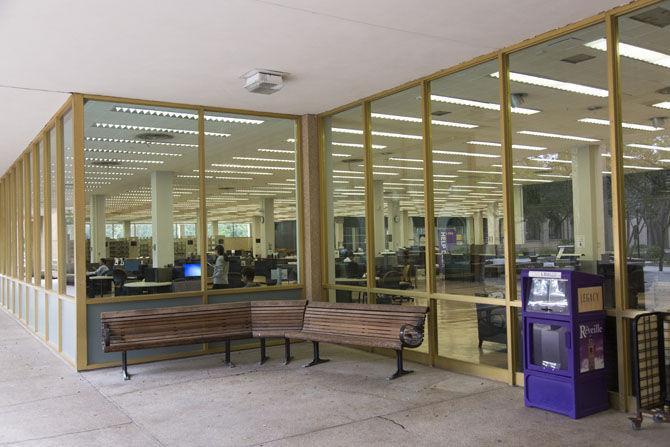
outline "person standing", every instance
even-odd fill
[[[228,257],[225,253],[224,246],[220,244],[215,247],[215,251],[217,256],[215,262],[213,266],[213,276],[212,274],[213,289],[220,289],[227,288],[228,286],[229,261]]]

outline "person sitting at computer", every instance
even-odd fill
[[[105,258],[101,258],[99,267],[94,271],[86,272],[87,276],[106,276],[111,272],[110,268],[107,264],[108,262]]]
[[[346,263],[353,262],[353,252],[349,249],[347,249],[343,261],[344,262]]]
[[[258,283],[254,282],[255,276],[255,272],[254,268],[249,267],[245,267],[242,271],[242,279],[244,283],[244,287],[256,287],[260,286]]]
[[[214,265],[210,264],[213,268],[212,281],[213,285],[213,289],[222,289],[228,287],[229,259],[225,252],[224,246],[219,244],[215,247],[216,259]]]

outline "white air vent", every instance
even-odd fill
[[[255,69],[243,75],[242,77],[245,81],[244,87],[249,91],[253,93],[270,94],[277,92],[283,87],[283,79],[285,73],[273,70],[259,69]]]

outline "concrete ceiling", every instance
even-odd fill
[[[66,98],[70,91],[299,114],[321,112],[575,21],[621,4],[623,0],[557,0],[473,1],[463,7],[461,2],[437,0],[418,2],[387,0],[313,2],[306,0],[205,0],[194,2],[163,0],[96,2],[81,0],[44,1],[6,0],[0,1],[0,59],[3,63],[0,78],[0,172],[4,172]],[[240,75],[253,68],[269,68],[291,73],[283,90],[271,96],[250,94],[241,87]]]

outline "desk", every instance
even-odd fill
[[[141,281],[137,282],[124,283],[124,288],[137,289],[145,289],[149,292],[153,293],[157,293],[157,288],[170,287],[173,285],[172,281],[164,282],[156,282]]]

